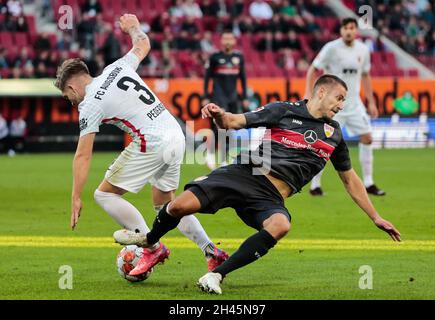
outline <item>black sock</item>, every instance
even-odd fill
[[[232,255],[221,265],[213,270],[212,272],[219,273],[223,276],[256,260],[267,253],[269,249],[273,248],[277,242],[267,230],[263,229],[250,237],[244,241],[236,252]]]
[[[147,234],[147,239],[148,245],[152,245],[158,242],[162,236],[171,230],[177,227],[180,221],[180,218],[174,217],[167,213],[168,204],[166,204],[159,212],[153,224],[152,230]]]

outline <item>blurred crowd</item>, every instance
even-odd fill
[[[201,77],[204,73],[204,64],[210,54],[219,49],[219,32],[231,29],[238,38],[238,46],[247,56],[248,63],[252,54],[272,52],[277,68],[297,71],[299,75],[303,75],[312,59],[326,42],[338,37],[339,21],[322,0],[236,0],[232,1],[222,0],[162,0],[150,16],[145,10],[138,12],[144,30],[149,36],[153,49],[139,69],[140,75],[146,77]],[[79,9],[75,11],[75,29],[54,33],[28,34],[28,42],[32,45],[15,48],[0,43],[0,78],[32,78],[53,77],[59,62],[71,57],[80,57],[87,63],[93,75],[99,74],[103,68],[123,55],[130,47],[130,38],[122,34],[115,22],[116,17],[108,14],[110,0],[74,0]],[[434,56],[434,3],[428,0],[413,0],[393,1],[385,0],[353,1],[343,1],[355,11],[361,4],[370,4],[374,9],[374,25],[384,34],[388,35],[407,51],[413,54]],[[21,0],[0,0],[0,32],[26,33],[33,28],[23,14],[23,5]],[[41,0],[44,18],[50,17],[53,23],[58,17],[51,0]],[[372,51],[384,50],[379,40],[365,39]]]

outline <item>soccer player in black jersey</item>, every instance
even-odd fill
[[[218,105],[226,111],[236,114],[240,112],[237,89],[237,80],[240,79],[242,91],[242,103],[244,111],[248,111],[249,102],[246,93],[247,91],[246,76],[244,65],[244,58],[241,52],[235,51],[236,39],[235,35],[230,31],[224,31],[221,36],[221,50],[211,55],[206,65],[206,69],[204,81],[204,98],[202,104],[205,105],[212,102]],[[215,154],[207,154],[207,164],[212,170],[215,166]],[[211,124],[217,143],[217,131],[215,125]],[[211,79],[213,83],[211,94],[209,90],[209,83]],[[221,150],[222,156],[221,162],[226,163],[223,157],[225,150]],[[227,145],[222,143],[222,148]]]
[[[341,110],[347,93],[347,85],[339,78],[332,75],[323,75],[315,83],[312,98],[297,102],[274,102],[255,111],[237,115],[226,112],[216,104],[208,104],[202,109],[203,117],[212,117],[220,128],[235,129],[264,126],[269,129],[271,160],[269,173],[257,175],[253,174],[256,161],[253,155],[249,164],[234,164],[214,170],[207,176],[198,178],[186,185],[183,193],[165,206],[159,213],[150,232],[142,237],[142,245],[150,247],[136,267],[130,274],[140,274],[149,270],[156,264],[163,261],[166,256],[160,254],[164,245],[159,243],[160,238],[178,225],[181,217],[198,212],[203,213],[214,213],[222,208],[232,207],[245,223],[259,231],[247,239],[233,255],[221,265],[199,279],[198,284],[204,291],[221,294],[220,282],[227,274],[254,261],[267,253],[290,229],[291,218],[283,200],[299,191],[331,160],[347,191],[358,206],[364,211],[377,227],[389,234],[393,240],[400,241],[400,233],[391,223],[380,216],[369,199],[365,186],[352,168],[348,149],[343,139],[340,127],[332,118]],[[137,240],[138,234],[131,236]],[[122,233],[129,232],[121,229]],[[264,143],[258,148],[263,148]]]

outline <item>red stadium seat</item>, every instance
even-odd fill
[[[29,43],[28,36],[25,32],[15,32],[14,35],[14,41],[15,45],[19,47],[23,47],[28,46]]]

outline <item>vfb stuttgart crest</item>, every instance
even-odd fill
[[[304,133],[304,138],[305,142],[309,143],[310,144],[314,144],[318,139],[316,132],[312,130],[309,130]]]
[[[327,138],[329,138],[333,135],[335,128],[327,124],[324,124],[324,131]]]

